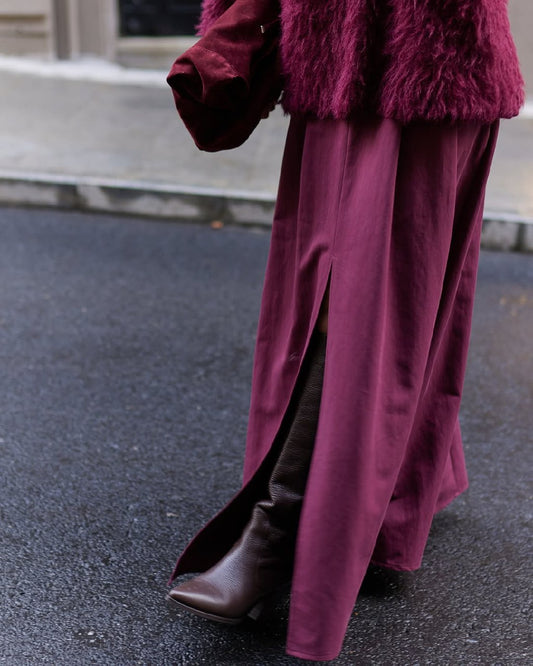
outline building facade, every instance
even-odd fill
[[[191,40],[200,10],[201,0],[0,0],[0,54],[33,56],[47,58],[73,59],[85,55],[92,55],[132,66],[167,67],[179,51],[187,47]],[[509,0],[510,17],[525,77],[529,97],[533,97],[533,3],[529,0]]]
[[[200,12],[201,0],[0,0],[0,54],[13,55],[32,55],[36,57],[70,59],[89,54],[112,60],[119,59],[122,52],[133,54],[137,50],[139,56],[145,55],[147,60],[150,53],[155,57],[167,43],[169,51],[182,41],[179,37],[194,35],[194,29]]]

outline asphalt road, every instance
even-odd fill
[[[2,575],[0,663],[12,666],[44,665],[283,665],[303,663],[284,654],[287,602],[259,625],[227,628],[178,612],[165,602],[166,581],[178,553],[197,529],[232,495],[239,485],[255,328],[269,238],[266,232],[210,228],[153,221],[33,210],[0,209],[0,540]],[[343,652],[335,664],[368,666],[465,665],[517,666],[533,663],[528,648],[531,547],[529,540],[533,417],[532,401],[533,255],[486,253],[482,254],[471,354],[461,420],[471,480],[470,490],[436,518],[422,569],[412,575],[370,571],[350,624]]]

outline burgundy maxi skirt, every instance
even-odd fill
[[[330,287],[326,366],[318,429],[300,522],[291,595],[287,653],[298,657],[326,661],[338,655],[359,589],[369,563],[406,571],[419,567],[434,514],[468,487],[458,417],[468,347],[478,260],[485,188],[498,132],[498,123],[403,124],[383,118],[362,122],[292,119],[287,139],[260,316],[255,359],[243,488],[217,516],[193,539],[177,563],[173,576],[209,568],[227,552],[241,533],[272,462],[269,453],[287,407],[328,283]]]

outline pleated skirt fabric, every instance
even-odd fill
[[[268,456],[286,410],[328,285],[329,289],[329,318],[325,373],[319,423],[298,534],[290,607],[287,653],[304,659],[329,660],[338,655],[360,586],[370,562],[402,571],[419,568],[434,514],[468,487],[458,417],[466,364],[478,261],[485,189],[498,133],[498,123],[404,124],[379,117],[364,122],[292,118],[288,132],[262,300],[253,373],[252,394],[242,490],[193,540],[178,562],[173,575],[207,569],[227,552],[242,530],[272,464]]]

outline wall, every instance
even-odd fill
[[[79,4],[80,48],[81,53],[96,54],[111,61],[115,58],[116,46],[118,31],[118,12],[115,0],[77,0]]]
[[[0,52],[15,55],[22,55],[29,54],[42,55],[50,57],[54,52],[55,30],[52,18],[52,0],[0,0]]]
[[[526,89],[529,97],[533,99],[533,0],[509,0],[509,12],[513,33],[517,46],[524,76],[526,80]]]
[[[0,53],[12,55],[41,55],[47,57],[73,58],[85,53],[97,55],[110,60],[114,59],[118,32],[117,9],[116,0],[0,0]]]

